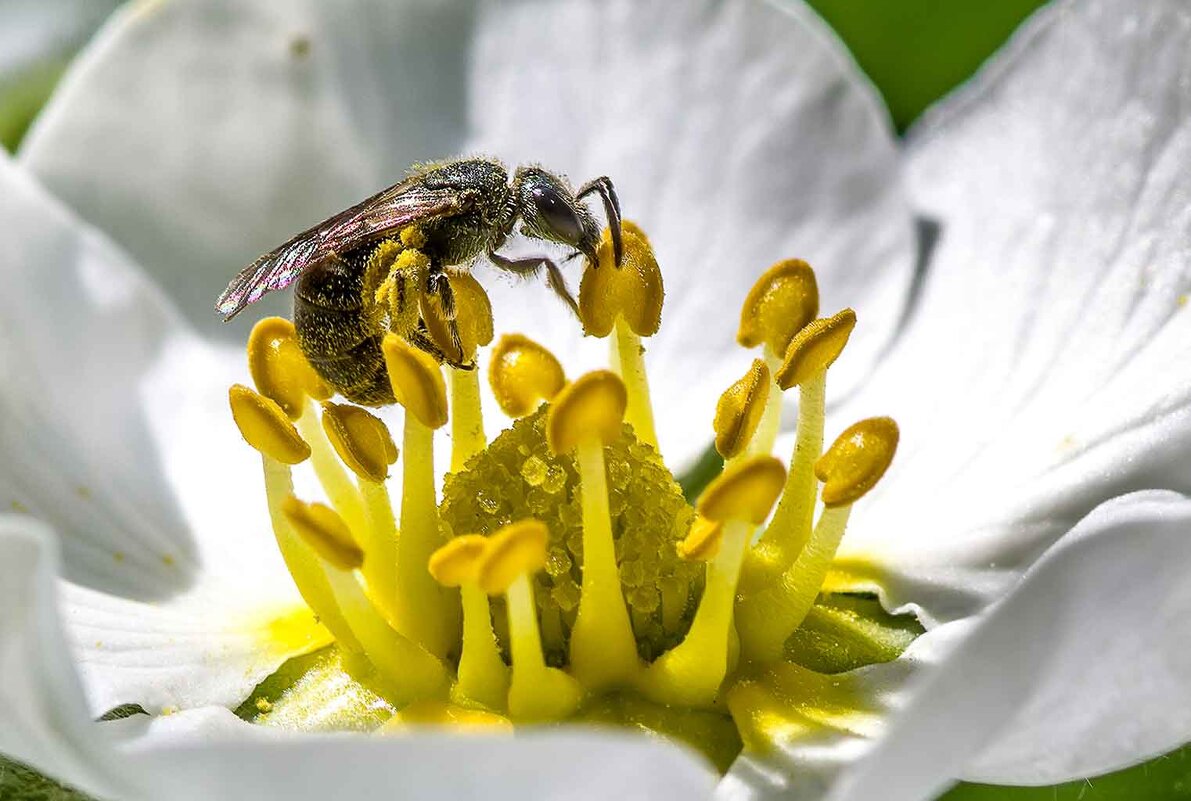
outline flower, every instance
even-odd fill
[[[290,231],[361,196],[418,157],[472,147],[581,174],[612,173],[668,265],[683,265],[683,280],[668,275],[674,344],[653,347],[663,452],[677,454],[740,365],[713,344],[731,326],[751,273],[781,256],[803,255],[820,269],[825,309],[852,305],[874,338],[855,341],[858,391],[828,417],[828,431],[869,414],[892,414],[902,427],[902,454],[852,522],[833,576],[839,588],[875,588],[889,609],[913,608],[930,628],[899,660],[840,678],[870,705],[860,721],[818,721],[781,751],[739,760],[720,787],[725,796],[795,789],[805,796],[923,798],[958,775],[1029,784],[1085,775],[1143,759],[1186,740],[1186,523],[1187,383],[1175,368],[1191,339],[1183,306],[1187,201],[1177,168],[1186,161],[1186,12],[1177,4],[1082,0],[1042,13],[976,81],[914,132],[900,167],[870,95],[806,12],[736,2],[678,14],[671,7],[586,4],[406,7],[401,17],[227,4],[207,17],[192,4],[132,7],[94,43],[32,132],[18,164],[0,166],[0,218],[10,240],[5,255],[3,488],[61,533],[64,619],[94,712],[134,695],[149,707],[233,704],[313,633],[300,625],[262,654],[263,604],[293,598],[266,541],[250,463],[237,465],[222,394],[240,370],[228,351],[198,336],[124,254],[132,253],[193,319],[204,313],[228,272]],[[121,758],[95,740],[50,606],[52,541],[40,526],[14,516],[4,519],[0,648],[7,666],[0,749],[99,793],[146,781],[163,794],[351,793],[402,780],[412,795],[471,767],[478,782],[505,778],[510,795],[561,785],[575,791],[688,793],[707,780],[691,760],[656,746],[557,734],[497,743],[418,737],[392,741],[318,739],[197,747],[169,743],[234,723],[211,709],[163,717]],[[936,222],[938,235],[904,329],[886,353],[913,261],[909,208]],[[614,763],[650,777],[619,788]],[[533,760],[533,779],[508,776],[516,759]],[[446,34],[462,22],[476,39],[464,48]],[[569,360],[570,344],[526,328]],[[525,287],[495,309],[529,306]]]

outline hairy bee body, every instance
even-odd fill
[[[394,400],[380,344],[389,328],[381,323],[383,316],[375,313],[374,287],[366,279],[366,264],[383,239],[315,263],[302,272],[295,286],[293,320],[301,349],[310,363],[335,390],[352,402],[372,406],[391,404]],[[418,249],[436,266],[467,264],[486,251],[505,226],[505,219],[513,214],[509,201],[508,173],[501,164],[483,159],[469,159],[432,167],[415,177],[430,190],[464,187],[474,200],[464,213],[416,225],[424,240]],[[423,347],[433,347],[422,339]]]
[[[581,198],[594,193],[602,198],[620,264],[620,208],[610,180],[601,176],[573,192],[564,179],[535,166],[520,166],[512,177],[498,160],[470,158],[425,165],[400,182],[303,232],[241,270],[217,300],[216,309],[227,321],[265,294],[295,283],[294,322],[299,345],[312,366],[335,390],[353,402],[375,406],[394,402],[380,344],[390,331],[455,368],[472,369],[463,356],[447,268],[465,269],[485,254],[497,268],[525,277],[546,273],[547,285],[578,314],[577,307],[556,264],[548,257],[512,259],[498,253],[519,219],[525,236],[568,246],[594,263],[600,231]],[[452,342],[434,343],[422,315],[426,298],[437,298],[434,314],[447,321]],[[416,256],[417,274],[407,261],[381,258],[394,253]]]

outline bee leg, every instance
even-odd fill
[[[446,319],[453,346],[456,353],[463,354],[463,348],[457,322],[457,310],[453,291],[447,274],[441,271],[432,272],[428,280],[428,293],[437,296],[440,301],[443,314]],[[453,363],[448,360],[451,366],[466,369],[466,365]]]
[[[616,266],[620,266],[623,258],[622,235],[621,229],[622,217],[619,201],[611,180],[606,176],[601,176],[590,181],[579,188],[575,199],[580,200],[587,195],[593,193],[598,193],[602,200],[612,240]]]
[[[568,305],[576,317],[580,317],[578,305],[566,285],[565,279],[559,267],[550,259],[546,257],[535,257],[520,259],[510,259],[490,250],[488,256],[494,265],[500,269],[522,277],[533,277],[545,270],[547,283],[551,290]]]

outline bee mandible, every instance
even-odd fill
[[[442,361],[464,370],[475,367],[451,356],[429,336],[419,305],[424,298],[435,298],[449,328],[454,354],[462,354],[448,269],[467,269],[484,254],[498,268],[525,278],[544,274],[548,287],[577,314],[578,309],[557,263],[548,257],[510,258],[498,253],[520,220],[520,232],[528,237],[558,243],[575,249],[567,258],[583,255],[595,266],[600,229],[583,199],[594,194],[601,199],[611,236],[617,266],[622,258],[620,205],[610,178],[598,177],[573,192],[564,179],[537,166],[520,166],[511,178],[503,164],[489,158],[470,158],[430,164],[415,170],[407,178],[307,230],[245,267],[219,296],[215,308],[226,321],[268,293],[294,284],[294,323],[300,348],[318,373],[346,399],[372,407],[394,402],[380,345],[385,334],[392,330]],[[379,303],[378,292],[387,296],[389,304]],[[397,258],[406,250],[418,258]]]

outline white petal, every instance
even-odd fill
[[[53,538],[43,525],[23,516],[0,515],[0,676],[0,753],[18,760],[81,789],[112,798],[129,790],[130,784],[110,763],[111,754],[98,742],[93,725],[87,720],[82,690],[74,672],[55,609],[54,586],[58,560]]]
[[[3,9],[4,24],[0,29],[0,90],[10,88],[14,82],[43,70],[51,70],[66,60],[100,24],[106,15],[119,4],[113,0],[8,0]]]
[[[912,801],[934,797],[959,777],[998,784],[1051,784],[1112,771],[1167,752],[1191,738],[1191,589],[1185,578],[1191,563],[1191,499],[1165,491],[1130,494],[1099,506],[1046,553],[1001,602],[977,617],[940,626],[919,637],[900,659],[838,676],[832,685],[854,695],[862,712],[767,754],[741,757],[720,789],[724,798],[757,798],[791,794],[799,798],[850,801],[872,798]]]
[[[29,512],[53,524],[62,537],[63,575],[76,585],[63,592],[70,635],[84,663],[84,676],[95,712],[123,702],[187,705],[236,702],[292,652],[307,647],[300,639],[266,636],[279,616],[294,614],[299,601],[273,544],[265,509],[258,457],[241,441],[227,410],[226,388],[244,368],[198,341],[121,253],[55,203],[21,170],[0,156],[0,228],[7,233],[0,268],[5,290],[0,296],[0,407],[6,424],[0,428],[0,504]]]
[[[857,305],[865,321],[837,375],[837,387],[868,368],[901,313],[912,267],[912,226],[901,193],[889,123],[873,92],[822,23],[798,4],[735,0],[686,4],[617,2],[488,3],[476,21],[466,5],[354,3],[350,9],[263,2],[176,3],[127,11],[84,58],[28,139],[21,156],[54,191],[111,234],[154,272],[206,333],[242,340],[247,326],[218,327],[210,303],[238,266],[297,231],[395,179],[416,159],[481,149],[517,161],[538,161],[579,181],[606,173],[618,184],[627,215],[644,223],[659,251],[670,291],[665,324],[650,353],[664,449],[677,465],[709,443],[713,401],[748,362],[732,342],[741,301],[758,273],[778,258],[805,256],[821,270],[824,309]],[[558,350],[572,374],[605,361],[603,342],[580,349],[577,324],[542,285],[516,287],[486,271],[484,281],[495,289],[498,330],[525,330]],[[295,36],[309,44],[296,56]]]
[[[694,799],[710,797],[716,776],[702,759],[668,742],[629,734],[573,729],[528,731],[515,737],[461,736],[422,732],[405,736],[288,736],[272,734],[238,720],[225,710],[197,710],[154,721],[150,731],[127,750],[136,763],[171,800],[284,798],[299,801],[333,798],[358,799],[486,798],[501,799]]]
[[[894,146],[884,110],[837,40],[819,19],[798,3],[568,0],[554,3],[514,2],[489,4],[480,20],[472,74],[471,149],[495,153],[513,163],[538,162],[566,173],[577,183],[605,173],[614,179],[626,216],[642,224],[656,248],[668,291],[661,332],[646,345],[661,446],[672,466],[681,466],[709,444],[715,399],[745,371],[751,356],[734,345],[741,303],[754,280],[774,261],[798,255],[817,267],[824,311],[855,305],[865,321],[836,377],[842,387],[870,365],[900,316],[912,267],[912,229],[901,193]],[[558,353],[571,375],[607,363],[607,342],[583,341],[569,313],[546,290],[495,276],[490,280],[498,330],[521,330]],[[578,270],[569,279],[577,289]]]
[[[1039,15],[961,97],[944,105],[914,136],[909,172],[916,201],[943,226],[915,322],[862,397],[830,425],[829,436],[863,414],[891,414],[902,426],[902,448],[881,488],[859,505],[841,557],[881,565],[892,604],[919,601],[929,620],[951,619],[980,609],[1076,521],[1105,498],[1144,487],[1191,490],[1191,383],[1175,366],[1191,359],[1191,310],[1183,306],[1191,281],[1186,232],[1191,228],[1191,195],[1184,166],[1191,161],[1191,49],[1191,10],[1182,2],[1131,3],[1126,0],[1090,0],[1058,4]]]
[[[892,720],[880,743],[830,798],[839,801],[879,797],[893,801],[927,798],[958,776],[995,783],[1049,784],[1119,769],[1168,751],[1191,738],[1191,590],[1185,576],[1191,563],[1191,500],[1171,492],[1148,492],[1127,496],[1100,506],[1042,558],[1004,600],[980,619],[973,632],[916,691],[911,704]]]
[[[348,3],[278,0],[187,0],[127,5],[80,58],[22,146],[21,157],[55,193],[124,247],[169,290],[189,319],[208,335],[243,343],[248,323],[223,327],[212,310],[214,299],[240,267],[299,231],[400,178],[412,162],[455,152],[464,138],[464,68],[471,22],[468,2],[358,0]],[[273,310],[288,308],[287,298]]]

